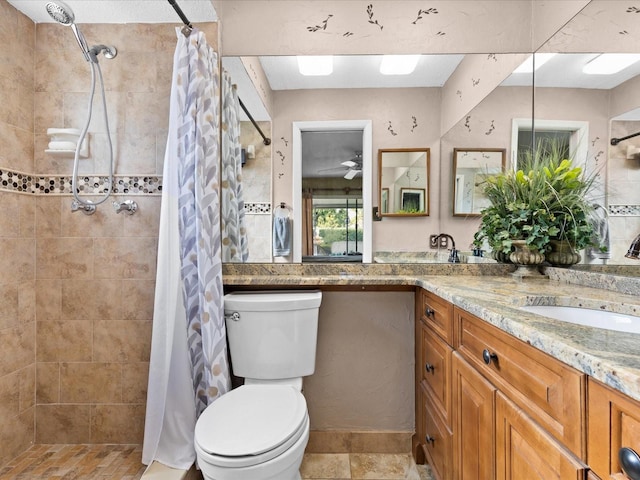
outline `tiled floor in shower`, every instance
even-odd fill
[[[136,480],[141,478],[145,467],[140,463],[142,447],[133,445],[35,445],[4,467],[0,468],[0,480]],[[432,480],[427,466],[416,466],[409,455],[397,454],[306,454],[301,470],[303,479],[326,479],[337,480],[358,479],[381,480]]]

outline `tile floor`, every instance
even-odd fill
[[[0,480],[138,480],[146,468],[140,463],[142,447],[135,445],[35,445],[5,466],[0,468]],[[416,466],[409,454],[306,454],[301,469],[302,479],[325,479],[338,480],[357,479],[380,480],[433,480],[427,466]]]

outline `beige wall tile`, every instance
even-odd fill
[[[94,256],[94,269],[96,278],[122,278],[155,279],[157,239],[152,237],[141,237],[137,238],[94,238],[95,249]]]
[[[151,321],[153,317],[155,290],[155,280],[122,280],[122,318],[125,320],[136,320]]]
[[[36,365],[36,404],[45,404],[60,403],[60,364],[56,362],[47,363],[43,362],[38,362]]]
[[[32,363],[19,372],[19,378],[20,386],[19,393],[20,411],[21,413],[35,406],[36,373],[36,364]]]
[[[13,372],[0,377],[0,425],[3,418],[16,417],[19,413],[20,400],[19,389],[20,377],[19,372]]]
[[[93,274],[93,240],[90,238],[73,238],[63,237],[61,238],[38,238],[36,245],[37,266],[36,273],[36,278],[91,278]]]
[[[138,205],[138,210],[135,215],[123,215],[124,225],[123,237],[157,237],[159,230],[161,200],[161,196],[139,196],[134,199]],[[125,200],[125,197],[114,197],[119,201]]]
[[[94,280],[79,280],[71,279],[62,281],[62,317],[66,320],[97,320],[120,319],[122,315],[121,303],[122,289],[121,281],[108,279]]]
[[[154,134],[159,130],[167,128],[167,122],[169,110],[169,89],[162,93],[146,93],[128,92],[125,110],[125,128],[127,132],[136,135]]]
[[[61,205],[60,212],[62,234],[67,237],[116,237],[121,235],[123,222],[122,216],[116,214],[111,205],[111,200],[108,200],[97,208],[96,212],[91,215],[86,215],[78,211],[73,212],[70,207],[70,199],[68,204]]]
[[[85,321],[37,321],[37,362],[57,362],[61,361],[74,362],[91,361],[92,357],[93,329],[93,322]]]
[[[31,280],[34,278],[35,264],[35,242],[33,239],[17,238],[0,238],[0,252],[4,252],[0,257],[0,272],[10,272],[13,281],[20,282]]]
[[[131,404],[145,404],[147,394],[149,362],[138,362],[136,363],[128,363],[122,364],[122,368],[123,378],[122,382],[123,386],[122,393],[123,397],[121,402]]]
[[[112,443],[139,444],[143,442],[144,426],[144,413],[145,409],[144,405],[96,405],[91,407],[91,443]]]
[[[94,361],[101,362],[145,362],[149,360],[150,354],[151,332],[152,321],[94,321]]]
[[[54,279],[44,279],[36,281],[36,317],[38,321],[50,321],[61,320],[62,288],[62,280]]]
[[[21,369],[33,363],[35,352],[35,334],[33,324],[25,324],[10,328],[0,331],[0,352],[2,352],[2,361],[0,364],[0,376],[6,375]]]
[[[351,453],[351,433],[347,431],[322,431],[312,430],[310,433],[309,441],[305,451],[311,453]]]
[[[407,453],[411,452],[411,441],[413,432],[353,432],[351,435],[351,453],[387,453],[394,454]]]
[[[0,73],[0,89],[3,93],[3,102],[0,102],[0,121],[17,127],[23,130],[29,131],[33,131],[33,91],[31,82],[20,81],[4,75]]]
[[[122,373],[120,364],[98,363],[62,363],[60,367],[60,403],[122,403]]]
[[[18,296],[19,314],[19,319],[21,323],[35,322],[36,318],[36,295],[35,284],[32,279],[28,281],[22,282],[19,286]]]
[[[35,438],[34,430],[35,406],[16,416],[10,417],[0,419],[0,441],[2,445],[2,449],[0,449],[0,464],[4,464],[25,450],[33,443]]]
[[[36,443],[55,443],[62,444],[85,443],[91,443],[90,424],[90,415],[91,407],[88,405],[78,405],[68,404],[66,405],[37,405],[36,410]]]
[[[36,211],[35,207],[36,201],[33,195],[18,195],[19,217],[19,235],[22,237],[35,237],[35,223],[36,217],[35,215]]]
[[[0,219],[0,237],[9,238],[18,236],[20,231],[19,212],[19,195],[4,192],[0,192],[0,211],[5,214]]]
[[[48,128],[62,128],[64,125],[64,99],[62,95],[53,95],[49,92],[34,92],[34,102],[38,107],[34,113],[34,133],[42,135],[46,134]],[[40,171],[44,172],[51,173],[45,170]]]
[[[11,283],[13,284],[0,284],[0,305],[2,306],[0,309],[0,330],[15,326],[19,323],[19,294],[18,285]]]

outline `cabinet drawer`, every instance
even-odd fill
[[[458,351],[465,359],[553,435],[557,439],[564,444],[581,459],[586,459],[585,410],[585,375],[565,365],[561,362],[474,316],[463,310],[456,308],[454,313],[459,344]]]
[[[429,399],[429,395],[422,389],[422,406],[423,410],[422,415],[423,426],[422,431],[425,432],[425,437],[420,440],[424,450],[427,461],[433,470],[437,480],[450,480],[452,477],[451,467],[452,461],[452,434],[438,414],[437,410]]]
[[[496,480],[519,480],[523,479],[532,480],[584,480],[588,467],[556,441],[517,406],[498,391],[496,395]]]
[[[450,411],[451,413],[451,387],[450,383],[451,373],[451,357],[452,349],[439,337],[435,334],[425,325],[421,323],[421,357],[422,361],[419,367],[421,371],[421,381],[426,385],[426,389],[430,391],[433,400],[447,426],[451,427]]]
[[[603,479],[625,479],[619,464],[618,455],[620,448],[627,447],[640,454],[640,403],[590,378],[588,386],[588,464],[597,475]]]
[[[453,324],[452,320],[453,312],[453,305],[426,290],[421,290],[422,308],[420,313],[422,320],[436,332],[449,345],[453,345]]]

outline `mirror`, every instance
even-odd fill
[[[607,255],[586,258],[591,265],[609,266],[613,274],[624,271],[613,267],[619,265],[638,265],[639,261],[625,258],[625,254],[634,238],[640,231],[640,198],[637,193],[640,186],[640,159],[634,152],[640,149],[640,135],[611,145],[612,138],[621,138],[640,131],[640,62],[636,62],[614,73],[586,74],[582,69],[589,64],[591,68],[608,54],[636,54],[640,52],[640,33],[637,29],[637,9],[626,2],[614,0],[592,0],[585,8],[544,44],[537,55],[551,53],[556,54],[535,71],[535,119],[574,121],[581,121],[589,124],[586,136],[586,167],[597,171],[602,190],[598,203],[603,206],[610,247]]]
[[[430,149],[382,149],[378,151],[378,164],[379,194],[378,200],[379,210],[379,216],[383,217],[406,216],[429,216],[429,185]]]
[[[490,206],[490,202],[483,192],[483,185],[487,176],[501,172],[505,169],[506,155],[506,149],[462,149],[454,148],[453,155],[453,173],[452,177],[453,211],[453,216],[479,216],[482,209]]]

